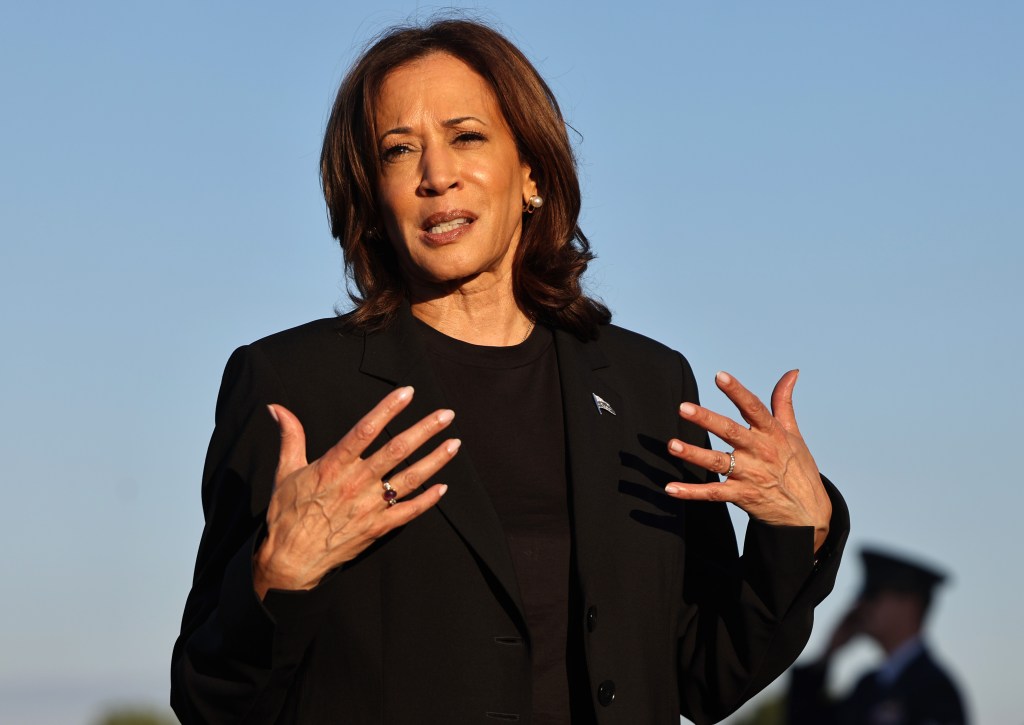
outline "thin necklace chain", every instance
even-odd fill
[[[531,318],[530,324],[525,334],[518,344],[524,343],[528,338],[532,332],[535,326],[535,320]]]

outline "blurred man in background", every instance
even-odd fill
[[[811,665],[793,668],[788,704],[789,725],[966,725],[963,703],[956,686],[944,669],[933,659],[923,638],[923,629],[936,587],[945,579],[945,575],[931,568],[905,558],[876,550],[863,550],[862,555],[866,582],[858,599],[836,628],[822,657]],[[839,700],[830,699],[825,689],[831,658],[860,633],[868,636],[884,650],[887,658],[880,668],[863,676],[850,694]]]

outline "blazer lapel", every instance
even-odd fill
[[[607,576],[616,559],[613,551],[604,551],[608,545],[607,526],[616,510],[610,503],[618,492],[618,474],[623,443],[621,438],[630,414],[626,402],[609,382],[610,376],[603,371],[611,367],[601,350],[599,341],[582,342],[568,332],[556,331],[555,336],[563,398],[574,535],[577,552],[577,564],[583,581],[588,580],[588,566],[600,566],[602,575]]]
[[[522,616],[524,610],[510,553],[500,520],[486,491],[467,456],[458,453],[439,473],[435,479],[448,485],[448,491],[438,504],[437,508],[498,581]],[[415,322],[408,307],[404,305],[395,323],[386,330],[366,336],[361,372],[397,385],[413,385],[415,392],[412,402],[401,417],[402,423],[393,422],[386,428],[390,437],[398,434],[405,426],[426,416],[440,408],[448,407],[415,329]],[[458,417],[444,436],[458,437]],[[430,451],[435,443],[424,446],[423,452]]]

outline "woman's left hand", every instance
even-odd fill
[[[727,476],[724,482],[705,484],[670,483],[666,487],[666,493],[678,499],[732,502],[751,516],[769,524],[787,526],[811,526],[815,528],[814,549],[818,550],[827,537],[832,511],[831,501],[823,485],[815,462],[803,440],[795,419],[791,396],[799,373],[795,370],[785,373],[775,387],[771,399],[772,411],[728,373],[721,372],[716,375],[716,384],[736,406],[749,427],[745,427],[727,417],[691,403],[682,403],[679,416],[712,433],[733,447],[734,466],[729,453],[710,450],[673,439],[668,443],[669,452],[675,457]]]

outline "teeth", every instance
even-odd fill
[[[458,218],[429,228],[428,232],[432,234],[438,234],[450,231],[460,226],[471,223],[468,218]]]

